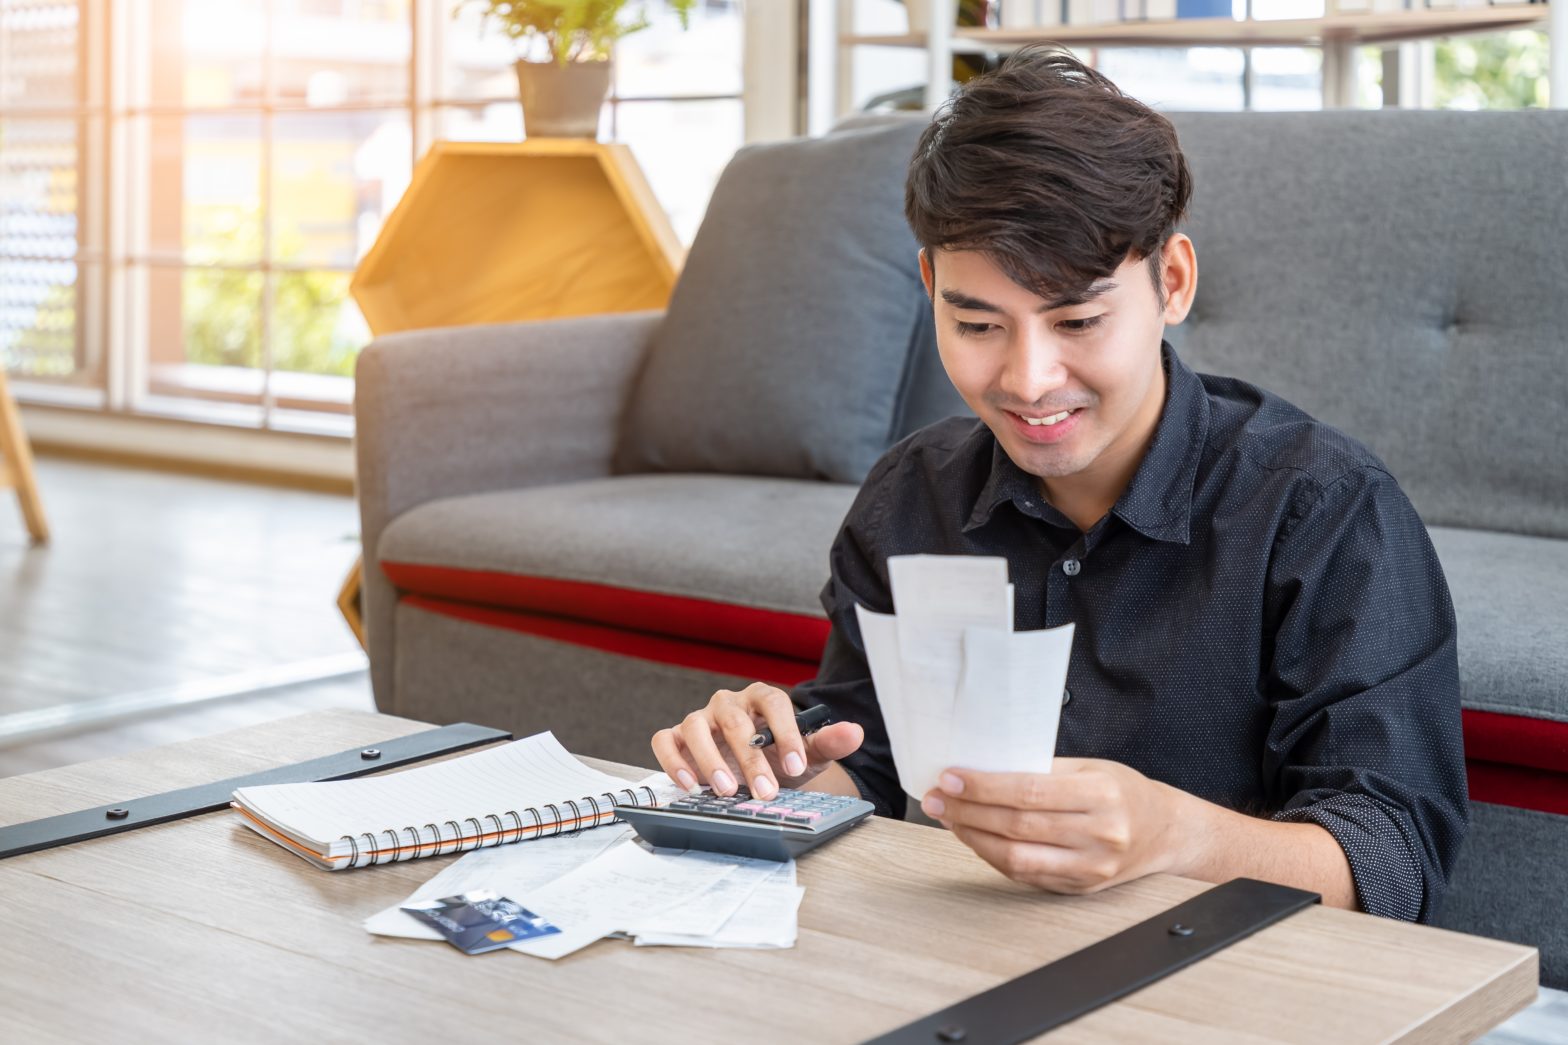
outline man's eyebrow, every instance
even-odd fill
[[[1081,291],[1069,292],[1047,301],[1036,310],[1041,313],[1067,307],[1085,304],[1117,288],[1118,284],[1111,280],[1102,280]],[[952,288],[944,288],[941,292],[942,299],[955,308],[1001,314],[1006,310],[984,300]]]

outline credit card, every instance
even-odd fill
[[[479,954],[505,947],[512,943],[560,932],[559,928],[515,902],[487,889],[406,905],[401,909],[436,929],[449,943],[468,954]]]

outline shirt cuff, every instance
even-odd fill
[[[1403,921],[1422,921],[1427,912],[1425,875],[1403,824],[1391,812],[1367,795],[1340,793],[1305,806],[1280,811],[1271,818],[1277,821],[1317,823],[1331,834],[1343,849],[1351,870],[1359,905],[1366,913]]]

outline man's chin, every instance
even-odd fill
[[[1075,474],[1083,470],[1089,462],[1082,460],[1077,445],[1080,441],[1075,439],[1062,444],[1037,444],[1018,439],[1012,432],[998,435],[998,439],[1008,456],[1022,471],[1043,479],[1061,478]]]

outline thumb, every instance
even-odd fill
[[[839,722],[827,726],[804,738],[808,760],[813,771],[825,768],[828,763],[847,756],[859,749],[864,739],[864,730],[859,724],[848,722]]]

